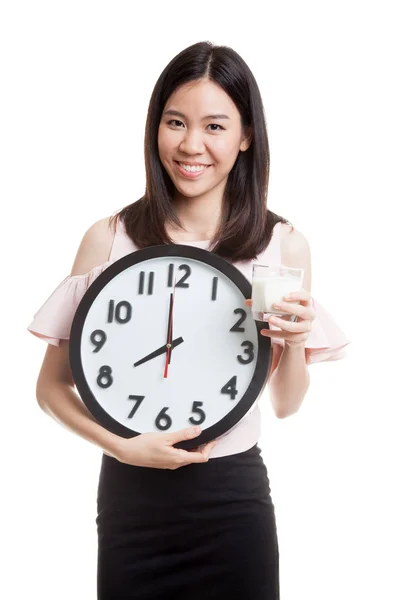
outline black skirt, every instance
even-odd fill
[[[97,502],[98,562],[97,582],[98,600],[232,600],[279,600],[279,555],[274,506],[271,499],[267,470],[260,454],[260,448],[256,445],[243,453],[211,459],[206,463],[192,464],[173,470],[130,466],[103,453],[99,482]]]

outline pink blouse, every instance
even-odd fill
[[[85,292],[98,275],[114,262],[124,256],[139,249],[127,234],[123,223],[119,219],[108,261],[96,266],[83,275],[68,275],[57,287],[50,296],[34,315],[34,319],[26,329],[34,335],[53,345],[58,346],[61,339],[69,339],[70,330],[75,312]],[[346,354],[345,348],[350,342],[331,316],[313,296],[312,301],[316,315],[312,329],[305,344],[307,365],[322,361],[332,361],[344,358]],[[214,458],[243,452],[257,443],[261,434],[260,426],[261,416],[259,405],[259,398],[245,416],[229,431],[217,438],[218,442],[211,452],[210,458]],[[279,221],[274,227],[269,246],[254,260],[237,261],[233,263],[251,283],[253,263],[281,265],[281,225]],[[209,247],[209,241],[180,242],[181,243],[206,249]],[[272,344],[284,345],[284,341],[278,338],[271,338]],[[270,324],[271,330],[280,328]]]

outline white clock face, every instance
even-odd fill
[[[159,256],[129,266],[112,278],[99,292],[90,306],[83,323],[80,345],[80,359],[86,383],[98,404],[116,421],[134,432],[175,431],[194,424],[200,424],[203,429],[216,424],[234,408],[249,388],[256,368],[259,349],[259,338],[256,324],[252,318],[250,309],[245,306],[243,294],[233,281],[218,269],[201,261],[180,256]],[[165,369],[167,358],[166,348],[171,295],[174,291],[176,281],[173,309],[172,349],[166,378]],[[153,353],[163,348],[157,357],[147,358]]]

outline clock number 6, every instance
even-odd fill
[[[170,416],[166,414],[166,411],[170,408],[168,407],[164,407],[157,416],[155,423],[156,427],[162,431],[164,431],[170,428],[172,424],[172,421]],[[165,425],[164,423],[163,425],[161,421],[166,421]]]

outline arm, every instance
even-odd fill
[[[306,363],[304,346],[292,347],[284,346],[283,350],[280,346],[279,348],[281,356],[278,366],[271,376],[269,381],[270,397],[275,413],[278,418],[284,418],[294,413],[299,409],[308,389],[310,382],[310,377]]]
[[[100,426],[88,410],[75,390],[71,371],[69,365],[69,340],[61,340],[59,347],[49,345],[47,349],[36,387],[36,397],[39,405],[43,411],[67,429],[102,448],[105,453],[116,458],[122,439]]]
[[[284,418],[296,412],[299,408],[304,399],[310,383],[310,378],[306,361],[305,344],[291,347],[285,343],[284,347],[274,348],[274,353],[279,351],[280,357],[277,368],[272,374],[269,381],[270,397],[277,418]],[[311,257],[309,245],[304,235],[299,231],[295,229],[285,235],[281,241],[281,250],[282,264],[289,267],[304,268],[304,273],[303,289],[311,292]]]
[[[108,454],[115,456],[122,438],[113,434],[98,424],[86,407],[75,390],[69,360],[69,340],[60,340],[60,346],[48,345],[38,378],[36,388],[36,397],[39,405],[45,413],[54,418],[57,422],[89,441],[101,447]],[[104,262],[108,259],[113,237],[108,227],[107,218],[93,224],[85,234],[82,240],[75,259],[71,275],[79,275],[87,272],[96,265]]]

